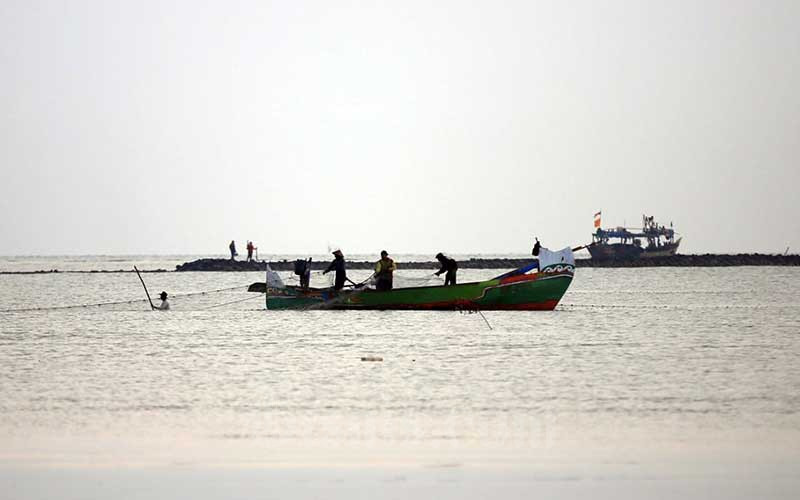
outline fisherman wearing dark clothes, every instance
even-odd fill
[[[233,240],[232,240],[229,245],[229,249],[231,254],[231,260],[235,260],[235,258],[238,254],[236,251],[235,241]]]
[[[445,286],[452,285],[456,285],[456,276],[458,265],[455,260],[446,256],[439,252],[435,257],[441,264],[441,269],[434,274],[438,276],[445,272]]]
[[[332,252],[335,258],[324,272],[322,273],[325,274],[335,269],[335,275],[334,290],[341,290],[344,286],[345,281],[347,280],[345,263],[342,251],[338,249]]]
[[[534,246],[532,250],[532,254],[534,257],[538,257],[540,250],[541,246],[537,236],[536,238],[535,236],[535,242]],[[536,261],[536,267],[538,271],[540,268],[538,258]]]
[[[535,242],[534,246],[532,250],[532,255],[538,257],[541,246],[539,241],[537,236],[537,238],[535,238]]]
[[[387,251],[383,250],[381,253],[381,259],[376,264],[375,268],[376,286],[376,290],[381,291],[391,290],[393,287],[393,273],[397,268],[395,262],[388,255]]]
[[[308,260],[299,259],[295,261],[295,268],[294,273],[299,276],[300,283],[300,287],[305,289],[309,288],[310,280],[310,275],[311,271],[310,264],[313,259],[309,257]]]

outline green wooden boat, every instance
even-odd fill
[[[553,310],[568,288],[574,276],[574,265],[570,263],[560,263],[529,274],[536,264],[518,269],[489,280],[448,286],[432,286],[401,288],[385,291],[378,291],[367,288],[337,291],[327,288],[302,288],[290,285],[282,287],[267,287],[266,307],[271,310],[294,309],[420,310]]]

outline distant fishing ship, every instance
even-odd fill
[[[642,215],[642,228],[619,227],[608,229],[601,229],[601,211],[594,215],[594,226],[597,230],[592,235],[593,244],[588,249],[593,260],[631,260],[635,259],[670,256],[676,253],[682,238],[678,237],[672,226],[672,221],[669,227],[657,224],[653,216]]]

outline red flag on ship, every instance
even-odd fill
[[[594,227],[596,228],[600,228],[601,226],[601,212],[598,212],[594,214]]]

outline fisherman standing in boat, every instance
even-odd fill
[[[452,285],[456,285],[456,276],[458,265],[455,260],[444,255],[442,253],[438,253],[435,257],[441,264],[440,270],[433,274],[439,276],[445,272],[445,286]]]
[[[295,275],[299,276],[300,286],[301,288],[305,289],[309,288],[310,283],[311,263],[312,259],[310,256],[308,260],[302,259],[296,259],[294,266],[294,271]]]
[[[331,253],[336,257],[334,259],[328,267],[322,274],[325,274],[335,269],[335,273],[334,290],[341,290],[344,286],[345,281],[347,280],[345,263],[342,251],[338,249]]]
[[[160,295],[161,303],[159,306],[153,306],[153,310],[157,310],[166,311],[170,310],[170,305],[167,299],[168,294],[164,291],[162,291]]]
[[[377,291],[385,291],[393,289],[393,273],[397,268],[395,262],[388,255],[387,251],[383,250],[381,253],[381,259],[377,262],[375,267],[376,287]]]

